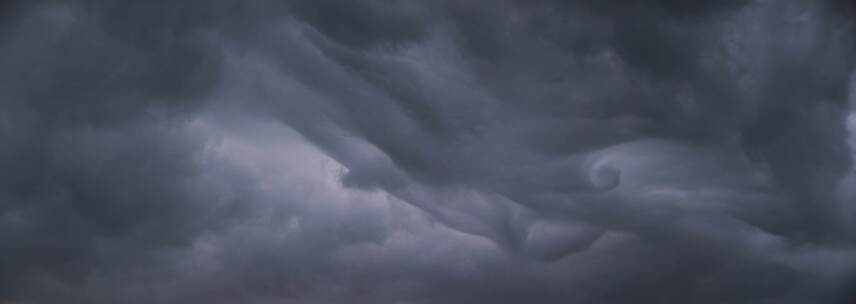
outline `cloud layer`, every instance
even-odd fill
[[[149,1],[134,3],[83,1],[10,1],[0,7],[0,170],[0,302],[25,303],[849,303],[856,300],[856,225],[854,157],[856,124],[850,101],[856,46],[851,2],[743,0],[691,4],[685,1],[419,1],[397,0],[341,1]]]

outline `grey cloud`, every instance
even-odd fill
[[[216,61],[208,43],[193,34],[137,45],[125,39],[132,35],[109,32],[119,27],[89,3],[33,3],[10,4],[12,19],[2,33],[2,51],[0,79],[0,143],[4,148],[0,156],[0,189],[1,249],[0,298],[39,296],[41,301],[54,302],[63,297],[49,292],[49,283],[73,289],[83,286],[93,273],[117,271],[148,260],[158,248],[182,246],[200,231],[207,231],[221,225],[222,214],[240,210],[229,206],[233,195],[241,196],[242,177],[221,176],[216,167],[206,167],[205,141],[186,129],[186,115],[201,103],[197,100],[216,77]]]
[[[849,303],[856,274],[853,241],[852,115],[849,103],[854,47],[852,5],[841,1],[623,1],[266,1],[10,2],[2,5],[0,66],[0,201],[0,297],[23,303],[521,303]]]
[[[366,163],[336,149],[337,156],[353,171],[344,179],[352,185],[381,188],[430,212],[456,229],[490,238],[511,249],[523,246],[533,220],[556,217],[672,243],[672,247],[723,253],[706,263],[726,263],[728,259],[763,260],[805,243],[838,247],[851,233],[833,218],[837,181],[851,170],[844,125],[853,43],[847,17],[824,6],[803,2],[735,1],[705,8],[668,2],[619,5],[578,3],[528,3],[520,6],[503,2],[488,7],[470,3],[442,3],[425,8],[441,20],[432,35],[416,46],[367,53],[310,31],[306,34],[324,57],[313,57],[324,65],[341,64],[302,80],[326,96],[335,117],[332,124],[376,147],[385,163]],[[426,199],[420,186],[442,192],[463,187],[492,198],[487,208],[474,199]],[[801,272],[772,262],[770,270],[792,273],[793,279],[746,297],[755,299],[771,297],[783,286],[801,285]],[[322,148],[339,146],[341,139],[312,136]],[[403,173],[419,186],[382,182]],[[606,188],[595,187],[592,175],[609,175]],[[285,119],[301,129],[314,123]],[[600,157],[605,165],[595,168],[585,165]],[[337,82],[315,81],[319,79],[343,79]],[[478,215],[468,220],[460,212]],[[583,242],[570,248],[589,248]],[[705,276],[688,270],[687,276]]]

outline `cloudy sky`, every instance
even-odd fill
[[[182,0],[117,1],[99,0],[0,1],[0,304],[272,303],[484,304],[503,303],[646,304],[774,304],[856,303],[856,116],[850,106],[856,99],[856,4],[849,1],[783,0],[682,1],[678,0]]]

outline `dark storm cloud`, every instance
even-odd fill
[[[199,232],[219,226],[232,192],[239,192],[242,181],[206,167],[206,158],[200,155],[206,143],[187,130],[185,116],[201,103],[201,95],[210,89],[217,76],[217,55],[204,34],[180,30],[177,25],[120,17],[121,12],[93,3],[55,3],[20,2],[6,5],[0,55],[0,146],[4,147],[0,153],[0,249],[4,253],[0,267],[0,298],[39,295],[43,301],[59,301],[45,283],[59,282],[59,286],[81,287],[94,272],[111,272],[146,260],[158,248],[183,245]],[[170,33],[168,37],[146,30]]]
[[[284,65],[299,67],[297,78],[315,88],[327,103],[314,109],[314,119],[284,118],[351,169],[342,181],[347,185],[382,189],[425,210],[455,229],[487,237],[509,249],[554,259],[566,253],[584,250],[606,231],[625,231],[682,253],[688,260],[674,279],[703,278],[727,301],[814,297],[827,291],[832,298],[843,287],[828,283],[826,291],[799,290],[817,265],[789,265],[795,257],[774,258],[816,251],[803,246],[836,247],[852,239],[852,234],[835,214],[839,205],[834,197],[842,177],[849,172],[851,155],[846,140],[847,94],[854,46],[849,17],[835,6],[802,2],[732,1],[694,6],[673,1],[612,3],[542,1],[481,3],[441,1],[423,5],[432,32],[401,39],[398,32],[379,33],[365,22],[351,24],[367,31],[367,41],[387,37],[385,49],[367,52],[325,25],[338,19],[333,11],[325,21],[316,15],[306,19],[311,46],[305,46],[316,70],[303,74],[303,63],[284,57]],[[706,268],[731,263],[761,265],[758,272],[781,278],[768,288],[739,291],[749,280],[731,285]],[[661,278],[648,294],[610,301],[667,301],[704,301],[702,282],[676,291],[667,286],[677,282]],[[557,221],[569,225],[547,238],[540,221]],[[371,149],[348,148],[342,141],[365,141]],[[283,98],[295,105],[282,111],[304,106],[300,98]],[[780,291],[789,287],[798,290],[792,295]],[[552,244],[538,252],[538,242]]]
[[[39,303],[305,303],[847,303],[856,277],[851,202],[854,184],[847,130],[853,126],[848,100],[854,50],[851,5],[841,1],[549,1],[262,1],[10,2],[2,5],[0,65],[0,237],[0,299]],[[323,163],[340,171],[339,185]]]

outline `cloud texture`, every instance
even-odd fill
[[[851,166],[856,144],[856,118],[851,109],[856,43],[854,4],[846,1],[771,0],[685,1],[571,1],[252,0],[119,2],[80,0],[76,1],[7,1],[0,5],[0,227],[0,303],[372,303],[850,303],[856,300],[856,174]]]

